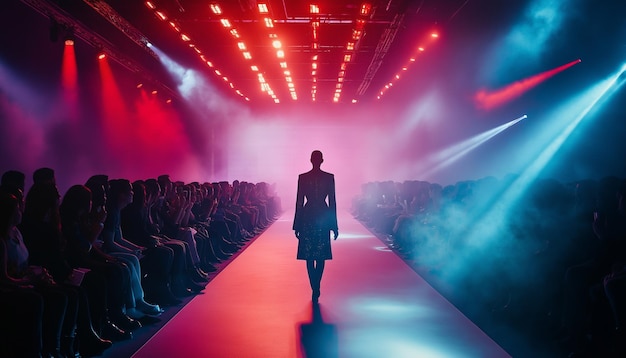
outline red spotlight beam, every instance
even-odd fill
[[[77,64],[73,42],[72,44],[66,43],[64,47],[62,65],[62,75],[61,75],[63,99],[69,111],[69,115],[72,120],[77,120],[79,116],[78,83]]]
[[[474,97],[475,103],[478,109],[491,110],[501,106],[519,97],[531,89],[550,78],[559,73],[581,62],[581,60],[579,59],[553,69],[546,71],[525,79],[520,80],[498,90],[490,92],[484,89],[479,90]]]

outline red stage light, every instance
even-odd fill
[[[318,5],[312,4],[310,6],[310,13],[313,14],[319,14],[319,9]]]
[[[145,3],[147,7],[154,10],[155,8],[156,10],[156,7],[152,2],[148,1],[145,2]]]
[[[102,53],[98,55],[98,59],[101,60],[105,59],[106,58],[106,54]]]
[[[267,4],[262,3],[258,3],[258,7],[259,13],[263,14],[267,14],[269,12],[268,9]]]
[[[155,13],[161,20],[165,21],[167,20],[167,16],[163,13],[160,11],[155,11]]]
[[[217,4],[211,4],[210,7],[212,12],[217,15],[221,15],[222,13],[222,11],[219,5]]]
[[[363,3],[360,10],[360,14],[363,16],[368,16],[371,10],[371,4],[367,3]]]
[[[519,97],[531,89],[550,78],[559,73],[581,62],[581,59],[576,60],[558,67],[513,83],[496,91],[488,92],[484,89],[477,92],[474,97],[476,106],[482,109],[489,110],[500,106],[514,99]]]

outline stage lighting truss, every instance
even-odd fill
[[[51,23],[50,34],[50,39],[53,41],[58,40],[59,31],[71,29],[72,34],[72,38],[64,38],[64,40],[73,40],[80,39],[87,44],[98,50],[99,53],[98,58],[102,55],[106,58],[112,59],[132,73],[134,73],[145,81],[155,83],[158,88],[171,97],[175,98],[179,98],[177,93],[162,82],[154,78],[147,69],[137,62],[127,56],[109,41],[93,30],[69,14],[55,3],[45,0],[20,0],[42,15],[50,19]],[[124,20],[104,2],[96,0],[90,0],[90,5],[111,22],[115,22],[117,27],[136,43],[142,44],[149,54],[156,58],[158,58],[154,52],[147,48],[147,40],[140,33]]]
[[[152,11],[159,20],[168,24],[170,29],[178,34],[179,38],[193,51],[194,51],[201,61],[213,70],[214,74],[240,97],[244,98],[244,100],[249,101],[249,98],[242,93],[219,69],[215,67],[214,63],[205,56],[200,48],[195,45],[191,37],[184,33],[179,24],[174,20],[169,18],[166,12],[159,9],[152,1],[146,1],[145,4],[148,9]],[[234,38],[239,39],[239,35],[237,31],[232,25],[228,19],[222,18],[221,23],[230,33]],[[244,58],[252,60],[250,53],[245,49],[245,45],[242,41],[238,41]],[[222,15],[221,8],[216,4],[211,4],[210,7],[212,12],[217,15]]]
[[[430,32],[427,38],[420,43],[416,48],[405,64],[401,68],[379,91],[377,95],[377,99],[380,100],[386,92],[398,82],[403,76],[406,71],[408,71],[412,64],[416,62],[417,58],[426,50],[424,43],[431,44],[435,41],[440,37],[439,32],[434,30]]]
[[[210,3],[210,8],[212,13],[220,18],[220,22],[222,25],[229,33],[236,44],[242,55],[247,62],[252,62],[253,56],[242,37],[240,30],[236,27],[233,24],[229,19],[225,17],[223,10],[219,3]],[[262,92],[264,92],[271,97],[274,103],[280,103],[280,101],[265,78],[257,65],[250,65],[250,69],[257,77]],[[259,4],[259,12],[269,12],[266,6],[264,7]],[[239,95],[240,91],[236,91]]]
[[[293,78],[289,69],[287,61],[285,57],[285,52],[283,48],[283,44],[274,28],[275,28],[274,24],[275,22],[271,15],[269,7],[266,3],[257,3],[259,17],[263,21],[258,21],[263,24],[273,49],[276,51],[276,56],[284,76],[291,97],[294,101],[298,99],[293,80]],[[273,96],[275,103],[280,103],[277,97]]]
[[[371,3],[363,2],[353,26],[350,38],[348,39],[345,47],[343,60],[340,66],[340,69],[338,73],[333,100],[334,103],[339,103],[348,63],[354,62],[361,38],[363,37],[365,25],[371,13],[372,7]]]
[[[320,10],[318,5],[314,4],[310,4],[310,12],[311,18],[310,22],[312,29],[312,43],[311,48],[312,52],[311,63],[311,74],[312,78],[311,95],[312,102],[316,102],[317,90],[317,72],[318,68],[319,48],[319,32],[320,20],[319,16]]]

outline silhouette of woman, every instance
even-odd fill
[[[295,236],[299,239],[297,255],[297,260],[306,260],[307,270],[312,291],[312,302],[317,302],[320,295],[320,284],[326,260],[332,259],[330,240],[330,232],[333,231],[335,241],[338,237],[334,175],[323,171],[319,168],[323,161],[322,151],[314,150],[311,155],[312,170],[299,175],[295,215],[293,226]]]

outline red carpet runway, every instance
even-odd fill
[[[333,242],[333,260],[327,262],[321,288],[320,304],[317,310],[311,303],[311,295],[304,262],[295,260],[297,241],[291,229],[293,214],[287,212],[209,283],[203,294],[197,296],[190,302],[141,348],[132,357],[178,357],[384,357],[506,357],[510,356],[468,319],[348,213],[339,213],[339,239]]]

